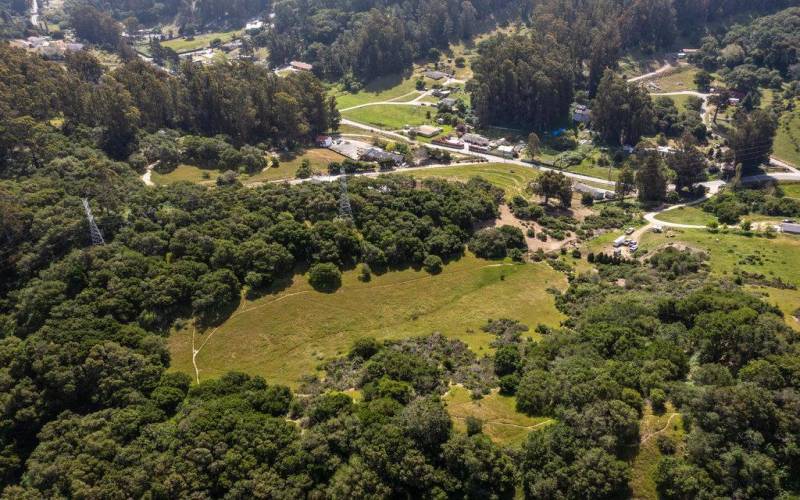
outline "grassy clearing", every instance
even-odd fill
[[[656,499],[658,496],[653,476],[659,461],[662,455],[657,445],[656,435],[664,435],[673,439],[677,446],[677,454],[683,454],[685,432],[681,415],[674,415],[675,409],[668,403],[666,410],[661,415],[654,415],[649,405],[645,409],[644,415],[640,422],[640,434],[646,441],[640,445],[639,451],[631,463],[631,480],[630,484],[634,498],[641,498]]]
[[[796,183],[781,183],[780,185],[786,197],[795,198],[800,199],[800,182]]]
[[[386,101],[397,98],[415,91],[416,76],[396,74],[377,78],[368,84],[360,91],[355,93],[351,93],[335,87],[330,93],[336,97],[339,109],[347,108],[358,105],[374,102]]]
[[[697,90],[693,80],[699,70],[692,66],[681,66],[675,70],[666,72],[663,76],[651,81],[661,88],[660,92],[673,92],[689,90]]]
[[[416,126],[426,124],[435,124],[434,119],[426,117],[428,114],[432,116],[436,114],[436,110],[426,107],[411,105],[382,105],[378,104],[342,112],[343,117],[353,120],[357,122],[370,124],[382,128],[395,130],[403,128],[405,125]]]
[[[800,166],[800,111],[786,112],[781,118],[774,143],[774,148],[773,155],[780,159],[796,166]]]
[[[411,269],[376,276],[368,283],[359,282],[357,270],[343,272],[343,286],[333,294],[319,293],[310,288],[306,276],[296,276],[285,289],[251,301],[245,300],[234,315],[218,328],[197,337],[195,345],[204,345],[197,357],[201,380],[218,376],[232,369],[266,377],[270,381],[296,386],[302,375],[310,374],[321,361],[344,353],[357,337],[386,339],[428,334],[435,331],[463,340],[477,353],[488,353],[491,336],[479,330],[489,318],[509,317],[534,327],[539,323],[555,326],[564,318],[555,308],[553,297],[545,291],[549,287],[565,288],[565,277],[543,264],[507,264],[482,260],[468,255],[447,265],[441,274],[435,276]],[[191,328],[172,333],[169,342],[173,369],[193,374]]]
[[[543,427],[553,420],[543,417],[530,417],[516,411],[516,399],[512,396],[504,396],[495,391],[479,400],[473,400],[468,390],[459,386],[453,386],[443,398],[453,421],[455,429],[462,432],[466,431],[465,418],[471,416],[483,420],[483,432],[495,442],[502,445],[517,445],[522,443],[530,431]]]
[[[169,185],[179,182],[186,181],[198,184],[213,185],[220,172],[216,170],[204,169],[191,165],[181,164],[172,171],[166,174],[161,174],[155,171],[151,172],[151,181],[158,185]]]
[[[196,35],[193,39],[177,38],[162,42],[162,46],[170,48],[179,53],[189,52],[206,47],[210,46],[211,42],[216,39],[220,39],[223,44],[242,34],[240,30],[234,30],[225,32],[214,32],[200,35]]]
[[[665,58],[653,57],[651,54],[646,56],[640,53],[630,52],[619,59],[619,73],[629,78],[634,77],[654,71],[661,67],[667,62]]]
[[[705,251],[710,257],[709,263],[713,274],[720,276],[731,276],[734,269],[739,269],[752,273],[760,273],[770,279],[779,278],[785,282],[800,287],[800,237],[779,235],[774,239],[741,236],[736,234],[710,233],[706,230],[678,230],[672,229],[668,232],[676,235],[671,239],[665,234],[647,233],[643,235],[639,245],[644,249],[651,250],[668,243],[682,244]],[[800,323],[793,319],[792,314],[800,305],[800,290],[786,290],[769,287],[750,287],[751,290],[764,294],[767,301],[775,304],[784,312],[786,321],[792,328],[800,330]]]
[[[687,111],[686,105],[689,100],[692,96],[688,95],[674,95],[670,96],[664,96],[673,101],[675,105],[679,112]]]
[[[328,149],[320,148],[313,148],[294,154],[281,154],[279,166],[276,168],[270,167],[257,174],[252,175],[245,181],[246,183],[257,182],[266,182],[275,180],[290,179],[295,179],[297,171],[303,160],[309,160],[311,168],[322,173],[327,173],[328,164],[332,162],[341,162],[345,157]]]
[[[606,180],[616,181],[619,175],[619,169],[612,166],[606,167],[602,167],[587,159],[582,162],[581,164],[567,168],[567,171]],[[612,189],[614,186],[605,185],[605,189]]]
[[[689,206],[685,207],[681,207],[661,213],[656,215],[656,219],[661,221],[681,224],[700,225],[706,226],[713,222],[718,222],[717,218],[712,214],[704,211],[700,208],[695,206]]]
[[[539,176],[539,171],[533,168],[510,164],[494,163],[486,163],[484,164],[455,166],[422,170],[416,170],[408,172],[398,172],[409,174],[418,179],[433,178],[444,178],[450,180],[467,181],[471,178],[479,176],[496,186],[505,190],[508,197],[518,194],[522,194],[528,183]]]

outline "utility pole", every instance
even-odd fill
[[[339,211],[339,215],[342,219],[352,221],[353,220],[351,207],[349,199],[348,189],[347,182],[347,176],[343,174],[340,178],[340,190]]]
[[[87,199],[83,197],[82,201],[85,211],[86,216],[89,224],[90,234],[91,240],[93,245],[104,245],[105,243],[104,239],[96,223]]]

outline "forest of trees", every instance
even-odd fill
[[[563,62],[567,56],[566,49],[551,41],[532,36],[516,35],[509,36],[499,35],[479,44],[479,56],[473,64],[474,77],[468,85],[474,111],[482,124],[506,123],[514,125],[522,125],[535,130],[544,130],[559,123],[567,113],[573,97],[574,76],[570,67]]]
[[[310,73],[296,73],[284,79],[261,67],[245,62],[204,66],[184,63],[175,77],[140,60],[134,60],[105,75],[98,60],[84,51],[68,60],[66,73],[58,64],[33,57],[21,50],[4,45],[0,47],[0,66],[4,72],[0,80],[0,113],[5,129],[28,136],[13,138],[17,141],[31,141],[45,147],[37,133],[41,128],[30,130],[29,118],[46,119],[64,116],[66,131],[89,127],[99,132],[102,148],[114,159],[124,159],[137,150],[138,130],[154,132],[165,127],[203,135],[226,134],[235,144],[290,144],[308,140],[318,133],[337,128],[339,117],[333,98],[327,97],[323,85]],[[13,168],[13,157],[55,153],[19,149],[2,141],[0,145],[1,168]]]

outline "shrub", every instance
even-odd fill
[[[317,263],[312,266],[309,272],[309,282],[314,289],[325,292],[333,292],[341,286],[341,272],[337,266],[331,263]]]
[[[658,435],[656,439],[656,443],[659,450],[662,454],[666,455],[670,455],[674,454],[676,450],[676,446],[674,442],[670,437],[663,435]]]
[[[360,269],[359,280],[363,282],[368,282],[371,280],[371,276],[372,272],[370,267],[369,264],[365,263],[361,265]]]
[[[465,420],[466,426],[467,435],[471,436],[482,433],[483,421],[477,417],[471,416],[467,416]]]
[[[667,398],[665,393],[661,388],[656,388],[651,391],[650,395],[650,399],[652,407],[654,411],[659,413],[664,411]]]
[[[585,206],[592,206],[594,203],[594,197],[589,193],[583,193],[581,197],[581,203]]]
[[[437,274],[441,272],[443,264],[442,260],[439,256],[430,254],[425,257],[423,262],[423,266],[426,271],[431,274]]]

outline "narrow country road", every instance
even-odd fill
[[[426,143],[424,146],[435,149],[466,154],[482,158],[494,163],[502,163],[537,169],[543,171],[555,171],[563,173],[567,177],[583,181],[598,183],[610,186],[614,186],[616,182],[608,180],[559,170],[551,168],[538,164],[534,164],[515,159],[508,159],[488,154],[471,151],[466,147],[462,150],[457,150],[453,148]],[[394,132],[382,130],[373,126],[347,119],[342,119],[340,123],[372,132],[381,134],[417,145],[422,145],[422,143],[412,140],[401,134]]]
[[[654,71],[645,74],[630,78],[627,81],[630,83],[632,83],[653,78],[669,70],[678,67],[671,64],[666,64]]]

